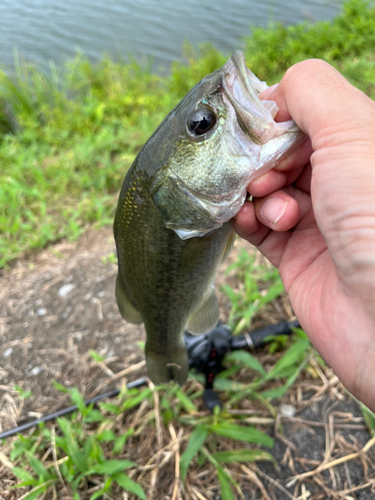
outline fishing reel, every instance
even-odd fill
[[[204,402],[208,410],[212,411],[216,405],[223,407],[217,394],[213,388],[215,377],[224,369],[222,362],[226,353],[236,350],[254,350],[263,347],[267,342],[266,338],[282,335],[291,335],[293,328],[299,327],[298,321],[290,322],[282,321],[282,322],[264,327],[242,335],[234,336],[228,326],[219,322],[217,326],[209,332],[199,336],[193,335],[188,332],[184,333],[185,344],[188,352],[189,360],[189,367],[194,369],[205,376],[205,390],[203,396]]]

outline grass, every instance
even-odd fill
[[[4,73],[0,74],[0,195],[2,202],[0,208],[0,268],[26,251],[39,248],[65,237],[74,239],[89,225],[101,226],[112,222],[118,192],[125,174],[137,152],[166,114],[200,78],[221,66],[228,57],[210,46],[205,46],[196,54],[188,45],[185,49],[186,64],[179,62],[173,63],[169,76],[158,76],[134,62],[130,64],[105,60],[94,67],[82,54],[62,69],[51,64],[48,75],[24,63],[15,52],[16,77],[12,79]],[[261,78],[271,84],[278,80],[289,66],[308,57],[320,57],[333,64],[356,85],[370,96],[375,98],[375,62],[372,48],[375,35],[375,7],[362,0],[351,0],[344,4],[342,13],[332,22],[306,23],[296,26],[271,25],[268,29],[254,28],[251,35],[243,40],[243,47],[249,67]]]
[[[217,406],[212,414],[205,410],[202,401],[203,389],[199,375],[191,373],[187,384],[182,388],[176,385],[154,386],[150,383],[148,387],[128,390],[124,387],[115,399],[86,407],[82,396],[76,388],[68,389],[56,384],[59,389],[69,394],[71,401],[80,408],[69,418],[59,418],[55,422],[40,426],[25,435],[3,442],[1,456],[0,478],[4,479],[5,465],[8,488],[12,487],[14,499],[27,500],[52,498],[82,500],[113,500],[127,493],[129,500],[152,498],[206,500],[220,497],[224,500],[244,499],[258,491],[260,495],[252,498],[268,499],[268,482],[273,481],[269,471],[266,475],[263,470],[274,470],[277,478],[281,464],[274,459],[274,437],[287,443],[290,454],[295,452],[284,433],[280,402],[291,402],[301,390],[306,397],[313,386],[317,395],[328,390],[318,383],[321,376],[329,378],[330,370],[317,356],[303,332],[297,331],[286,352],[270,356],[266,351],[256,358],[246,351],[233,352],[226,357],[225,364],[227,368],[217,379],[215,387],[224,403],[222,411]],[[367,443],[362,452],[355,448],[342,448],[341,433],[336,431],[322,464],[328,469],[353,460],[366,461],[363,485],[374,485],[374,457],[368,453],[375,441],[374,436]],[[342,498],[343,490],[327,487],[331,479],[310,465],[302,474],[315,480],[319,487],[325,486],[325,498]],[[349,412],[337,413],[349,431],[357,432],[359,419],[351,417]],[[364,419],[373,435],[375,415],[363,408]],[[287,417],[308,430],[315,423],[296,417]],[[313,408],[317,400],[310,394],[303,402]],[[276,487],[276,496],[286,490],[278,480]],[[327,431],[335,426],[333,415],[327,424]],[[8,490],[0,480],[0,494],[6,494]],[[288,482],[292,486],[301,475],[296,474]],[[289,493],[288,498],[302,498],[298,495]],[[264,476],[267,480],[265,487],[260,480]],[[284,397],[290,389],[291,397]],[[356,482],[353,491],[360,485]],[[341,445],[337,450],[336,441]],[[326,425],[318,421],[316,425]],[[324,497],[317,495],[313,499]]]
[[[202,409],[202,385],[194,374],[183,389],[176,385],[123,390],[116,399],[99,404],[99,408],[86,407],[78,389],[60,389],[70,393],[71,400],[80,409],[70,419],[60,418],[51,426],[40,425],[38,429],[26,436],[21,435],[12,442],[8,457],[14,475],[20,480],[16,485],[25,500],[40,498],[70,498],[77,499],[117,498],[121,488],[142,499],[150,498],[151,479],[150,473],[160,472],[159,487],[170,488],[171,477],[163,477],[163,462],[174,461],[176,485],[187,494],[197,489],[196,472],[208,469],[215,474],[223,499],[230,500],[241,492],[241,487],[231,474],[230,467],[267,460],[277,466],[271,452],[275,441],[260,428],[262,409],[271,417],[267,420],[275,421],[276,412],[269,401],[272,396],[260,390],[272,382],[278,395],[288,386],[289,377],[302,369],[313,352],[304,334],[299,332],[286,352],[269,372],[247,352],[233,353],[227,357],[228,370],[217,379],[216,388],[224,393],[225,405],[222,411],[217,407],[212,415]],[[253,400],[258,412],[251,412],[251,419],[240,401]],[[245,369],[249,379],[247,384],[235,380]],[[156,455],[150,451],[157,447]],[[286,377],[286,383],[279,384]],[[165,461],[164,451],[169,460]]]
[[[231,301],[232,307],[230,315],[228,319],[228,323],[235,335],[242,331],[245,327],[249,327],[254,316],[264,305],[270,302],[279,295],[284,289],[282,282],[277,269],[259,261],[256,257],[244,249],[241,249],[238,259],[226,269],[228,275],[235,269],[238,282],[238,289],[233,289],[229,284],[223,284],[223,290]]]

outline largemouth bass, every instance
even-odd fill
[[[114,224],[119,270],[116,285],[116,297],[120,312],[125,320],[132,323],[144,323],[147,335],[145,350],[148,372],[152,381],[157,384],[174,380],[181,384],[186,381],[188,370],[188,359],[183,337],[184,330],[199,334],[211,330],[219,319],[219,309],[214,290],[214,278],[218,268],[228,255],[235,237],[229,221],[241,209],[247,194],[246,188],[250,181],[269,170],[302,141],[304,136],[293,121],[275,123],[274,117],[278,109],[274,102],[260,100],[258,94],[267,88],[266,84],[258,80],[246,66],[245,57],[241,51],[235,51],[227,63],[220,69],[202,79],[167,116],[140,151],[125,178],[119,198]]]

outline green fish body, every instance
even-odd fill
[[[114,223],[114,232],[117,250],[119,270],[116,285],[116,297],[120,312],[125,320],[132,323],[144,323],[147,336],[145,351],[149,377],[156,384],[174,380],[183,385],[187,377],[189,364],[183,336],[185,330],[198,334],[208,331],[216,325],[219,317],[219,309],[214,290],[214,280],[217,269],[228,255],[235,237],[229,221],[239,211],[246,197],[246,187],[250,181],[271,168],[305,138],[293,122],[276,123],[273,118],[277,111],[276,103],[259,100],[258,94],[267,87],[247,69],[243,53],[237,50],[224,66],[198,83],[164,120],[141,150],[127,174],[121,190]]]

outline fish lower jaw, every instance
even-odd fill
[[[216,224],[214,228],[207,230],[199,230],[193,229],[195,230],[183,229],[175,229],[167,224],[166,225],[168,228],[173,230],[181,240],[186,240],[195,237],[203,237],[205,236],[214,230],[217,229],[223,225],[221,224]]]
[[[242,206],[246,198],[247,194],[246,188],[241,188],[221,197],[211,196],[213,197],[199,195],[198,193],[194,193],[195,204],[199,212],[207,214],[203,225],[199,225],[198,221],[189,221],[183,220],[177,224],[176,222],[166,222],[166,227],[173,230],[183,241],[193,237],[203,237],[215,230],[221,227],[238,213]],[[206,221],[210,221],[209,225]]]

